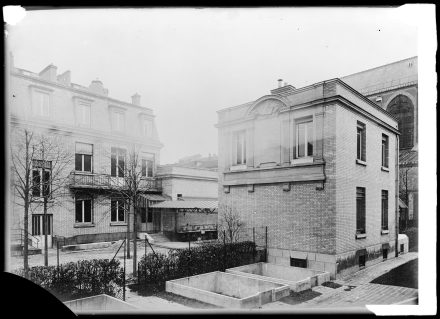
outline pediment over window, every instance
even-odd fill
[[[249,109],[248,114],[251,115],[271,115],[280,112],[281,109],[288,108],[288,106],[287,101],[279,97],[271,96],[264,96],[256,101]]]

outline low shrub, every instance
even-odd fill
[[[223,271],[227,268],[237,267],[243,265],[261,261],[264,261],[263,256],[266,256],[261,251],[256,249],[255,243],[250,242],[229,243],[225,245],[217,242],[198,246],[188,249],[170,250],[167,255],[150,253],[142,257],[138,265],[138,290],[147,289],[148,285],[153,286],[157,289],[163,288],[166,281],[183,277],[201,274],[214,271]]]
[[[29,279],[33,282],[48,290],[63,301],[106,293],[112,296],[118,296],[122,288],[124,271],[119,265],[119,260],[97,259],[92,260],[83,260],[76,262],[71,262],[58,266],[38,266],[29,268]],[[19,269],[14,273],[24,277],[24,269]]]

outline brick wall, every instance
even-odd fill
[[[338,107],[336,113],[336,174],[337,178],[336,185],[336,200],[337,222],[336,233],[338,254],[392,241],[396,237],[395,230],[395,156],[396,136],[373,122],[342,107]],[[356,225],[356,187],[365,187],[366,193],[366,239],[355,239]],[[356,130],[358,119],[366,125],[366,166],[356,163],[356,148],[357,144]],[[388,190],[388,222],[389,234],[381,236],[381,190]],[[381,171],[381,145],[382,133],[389,135],[389,172]]]

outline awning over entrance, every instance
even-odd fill
[[[208,212],[213,213],[217,211],[218,207],[218,201],[207,200],[205,201],[191,201],[178,200],[174,201],[165,201],[157,204],[151,205],[152,208],[169,209],[175,209],[179,212]]]
[[[139,196],[141,196],[148,200],[153,201],[165,201],[170,199],[162,195],[154,194],[142,194]]]
[[[169,199],[163,196],[164,195],[152,194],[140,194],[138,197],[138,207],[148,207],[147,203],[147,201],[150,207],[152,204],[153,203],[160,202],[168,200]]]
[[[399,197],[399,208],[408,208],[408,207]]]

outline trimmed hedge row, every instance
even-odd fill
[[[138,264],[138,285],[140,290],[151,287],[162,290],[166,281],[179,278],[215,271],[223,271],[227,268],[235,267],[261,261],[265,261],[265,253],[260,250],[257,250],[254,242],[244,242],[223,244],[217,243],[205,244],[189,249],[170,250],[167,255],[159,253],[155,255],[152,253],[143,256]]]
[[[38,266],[29,268],[29,279],[35,283],[46,289],[63,301],[86,297],[104,293],[112,296],[117,297],[122,293],[124,270],[119,265],[119,260],[97,259],[91,260],[84,260],[62,264],[59,267],[55,266]],[[24,269],[20,269],[14,272],[24,278]]]

